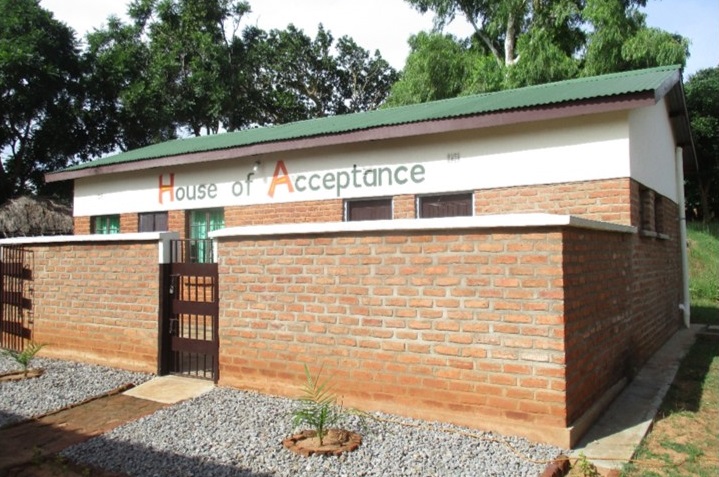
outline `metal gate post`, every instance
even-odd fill
[[[159,376],[169,374],[170,370],[171,351],[169,333],[169,316],[172,312],[172,298],[169,293],[170,283],[170,271],[172,256],[171,246],[173,240],[179,239],[179,234],[175,232],[165,232],[160,234],[158,245],[158,318],[158,356],[157,373]]]
[[[4,248],[0,245],[0,338],[3,332],[4,326],[4,311],[5,307],[4,284],[4,258]]]

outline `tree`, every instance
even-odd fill
[[[680,36],[646,26],[646,16],[637,9],[646,5],[646,0],[587,0],[582,14],[592,31],[588,36],[584,62],[583,75],[588,76],[599,75],[613,72],[664,65],[679,64],[684,65],[688,54],[688,41]]]
[[[332,35],[320,24],[314,40],[291,24],[284,30],[273,30],[266,34],[260,57],[265,60],[259,80],[264,93],[264,123],[281,123],[318,117],[364,111],[375,108],[383,103],[397,77],[396,71],[376,52],[372,56],[347,36],[340,38],[336,45]]]
[[[376,109],[384,103],[392,86],[398,80],[398,74],[380,54],[377,50],[373,55],[359,46],[349,36],[343,36],[337,42],[337,63],[343,86],[343,96],[349,112],[358,112]]]
[[[143,27],[136,24],[123,24],[117,17],[110,17],[105,28],[89,33],[86,38],[87,47],[82,59],[85,65],[84,85],[86,96],[83,118],[86,126],[92,133],[88,138],[88,146],[96,156],[116,150],[126,151],[176,137],[177,122],[172,110],[168,92],[152,72],[150,47],[143,41]]]
[[[716,191],[719,187],[719,67],[700,70],[690,77],[685,86],[686,102],[691,123],[691,127],[698,164],[698,171],[696,182],[689,180],[687,184],[687,201],[689,207],[697,207],[701,213],[700,218],[707,221],[719,216],[719,195]]]
[[[153,72],[169,94],[171,107],[179,125],[198,137],[204,129],[207,134],[217,133],[222,126],[223,108],[229,104],[230,80],[236,77],[235,69],[242,66],[231,56],[235,49],[230,48],[242,18],[250,10],[248,2],[237,0],[158,0],[154,6],[155,19],[146,27],[149,38]]]
[[[285,30],[266,32],[251,26],[240,29],[242,18],[249,10],[248,4],[240,0],[134,0],[127,11],[131,23],[125,24],[115,18],[109,18],[107,26],[88,35],[88,48],[85,55],[87,99],[85,123],[98,132],[93,139],[93,150],[102,153],[117,149],[128,150],[176,137],[182,129],[195,136],[251,127],[374,108],[384,100],[397,74],[376,52],[372,57],[349,38],[341,38],[336,47],[332,35],[321,27],[313,40],[291,25]]]
[[[437,87],[442,76],[430,74],[431,68],[416,68],[425,61],[420,57],[436,58],[436,49],[427,47],[413,48],[400,81],[394,88],[389,103],[406,105],[408,101],[422,100],[422,95],[405,95],[406,91],[432,90],[443,93],[432,99],[520,87],[572,78],[582,75],[592,75],[667,64],[683,64],[688,54],[687,41],[677,35],[646,27],[645,18],[637,9],[645,5],[646,0],[406,0],[421,12],[435,12],[435,30],[439,31],[457,17],[462,17],[475,29],[470,39],[455,39],[457,46],[443,45],[444,51],[455,51],[465,58],[464,68],[450,68],[445,73],[446,88]],[[455,64],[462,64],[461,60],[453,56]],[[457,93],[456,84],[464,85]]]
[[[73,31],[39,6],[38,0],[0,0],[0,151],[0,203],[9,198],[29,193],[35,193],[44,191],[44,173],[72,164],[75,155],[82,153],[84,136],[79,114],[81,98],[80,81],[80,62]]]
[[[432,10],[435,14],[435,29],[440,30],[458,16],[462,16],[472,25],[477,46],[492,57],[500,67],[508,67],[519,63],[521,58],[525,61],[536,61],[531,55],[523,55],[522,49],[527,47],[540,40],[546,43],[547,47],[569,58],[577,52],[584,36],[580,19],[581,0],[406,0],[422,14]],[[530,36],[525,42],[520,41],[526,36]]]
[[[467,51],[468,47],[458,42],[454,36],[437,33],[421,32],[409,38],[410,51],[400,81],[393,86],[386,105],[391,106],[427,102],[457,96],[461,94],[464,88],[470,65],[470,55]],[[490,63],[490,68],[496,64]]]

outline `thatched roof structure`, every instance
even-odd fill
[[[8,201],[0,207],[0,237],[6,238],[24,236],[61,235],[73,233],[72,207],[50,199],[24,196]]]

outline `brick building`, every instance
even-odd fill
[[[296,397],[303,380],[303,364],[332,375],[346,405],[459,423],[568,446],[575,442],[643,362],[689,318],[683,254],[683,169],[694,161],[680,73],[676,67],[662,67],[423,104],[164,143],[108,157],[48,175],[49,181],[74,180],[74,236],[0,241],[3,252],[23,248],[33,284],[14,285],[30,304],[20,318],[26,337],[49,344],[44,353],[163,374],[176,372],[214,379],[220,384]]]

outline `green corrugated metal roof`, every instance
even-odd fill
[[[264,143],[343,133],[381,127],[476,115],[627,94],[655,91],[667,82],[677,77],[680,66],[667,66],[571,80],[491,93],[461,97],[439,101],[353,114],[334,116],[235,132],[173,140],[118,154],[68,168],[64,171],[69,171],[185,154],[218,150]]]

